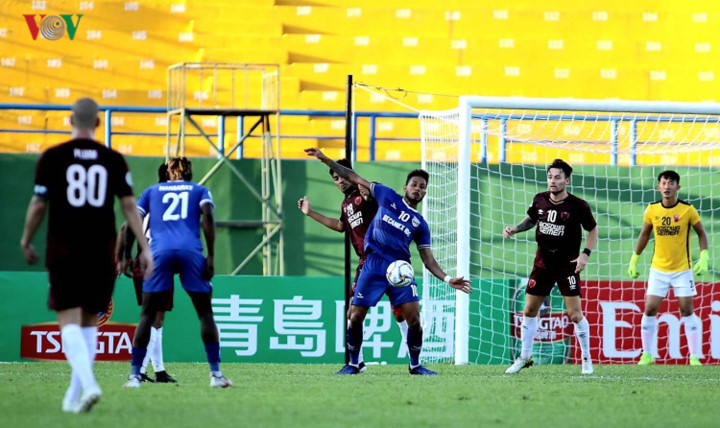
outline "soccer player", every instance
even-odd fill
[[[115,258],[113,252],[116,236],[114,208],[114,196],[118,197],[130,228],[137,234],[141,234],[141,224],[134,199],[130,173],[122,155],[106,147],[94,140],[95,129],[99,124],[97,103],[89,98],[81,98],[72,105],[72,140],[49,149],[42,154],[36,167],[34,195],[29,204],[20,246],[27,263],[33,264],[40,260],[31,243],[49,207],[46,260],[50,283],[48,305],[50,309],[56,311],[64,353],[72,369],[71,383],[63,398],[62,411],[76,413],[87,412],[100,400],[102,393],[93,373],[93,364],[97,348],[97,325],[98,313],[107,310],[115,283]],[[152,272],[153,263],[146,240],[140,235],[139,244],[146,252],[139,260],[147,276]]]
[[[641,322],[641,335],[643,351],[638,364],[643,365],[653,364],[657,346],[657,311],[672,285],[674,295],[677,299],[683,322],[690,355],[689,364],[693,366],[700,366],[701,343],[699,319],[694,315],[693,298],[697,293],[692,272],[699,276],[707,272],[709,257],[707,236],[696,209],[688,203],[679,199],[677,194],[680,187],[680,177],[677,172],[669,170],[659,173],[657,188],[661,195],[661,200],[648,205],[643,217],[643,226],[628,268],[629,277],[637,278],[639,274],[637,267],[638,258],[645,248],[649,240],[651,231],[654,231],[655,245],[646,291],[645,309]],[[691,271],[690,234],[690,226],[694,229],[698,236],[700,249],[699,259]]]
[[[167,296],[165,306],[158,312],[152,325],[150,339],[147,349],[147,353],[141,367],[140,373],[142,382],[177,383],[165,370],[163,358],[162,337],[165,312],[173,310],[173,295],[172,290]],[[132,249],[135,238],[131,231],[127,230],[125,223],[120,228],[120,237],[116,250],[117,260],[121,261],[118,267],[118,277],[123,271],[127,277],[132,277],[138,306],[142,306],[142,297],[143,275],[139,268],[139,255],[133,260],[132,255]],[[164,161],[158,168],[158,183],[167,182],[167,165]],[[146,216],[142,224],[144,236],[149,240],[149,216]],[[155,374],[154,380],[147,375],[147,366],[151,361]]]
[[[211,304],[211,279],[214,273],[214,248],[215,232],[213,212],[214,205],[209,189],[192,182],[192,164],[185,156],[168,160],[168,182],[157,184],[145,190],[138,201],[138,209],[142,216],[150,215],[150,227],[152,255],[155,262],[155,269],[152,276],[143,283],[143,307],[133,341],[131,372],[124,387],[139,388],[141,383],[140,369],[146,354],[152,323],[158,311],[165,307],[169,294],[173,287],[174,274],[179,273],[181,282],[192,301],[201,324],[201,334],[210,367],[210,387],[230,387],[233,383],[220,372],[220,347],[218,330],[214,320]],[[200,238],[201,223],[207,247],[207,257],[203,257],[203,247]]]
[[[305,196],[298,201],[298,207],[302,213],[329,228],[338,232],[349,231],[351,243],[359,259],[355,277],[352,286],[352,293],[354,294],[358,278],[365,260],[364,243],[367,230],[378,209],[377,203],[369,193],[369,189],[351,184],[330,168],[330,174],[339,190],[345,195],[341,208],[340,220],[327,217],[313,210],[309,200]],[[393,314],[401,331],[402,341],[405,342],[408,327],[400,308],[392,307]],[[351,163],[346,159],[341,159],[336,162],[345,168],[352,169]],[[359,359],[359,370],[364,372],[365,366],[363,359],[362,350],[360,350]]]
[[[331,160],[318,148],[309,148],[304,151],[326,164],[341,177],[354,185],[367,187],[378,204],[378,211],[370,225],[365,238],[365,251],[366,259],[358,279],[350,311],[350,319],[347,335],[347,346],[351,361],[336,374],[350,375],[359,373],[359,355],[363,338],[363,322],[370,307],[375,306],[383,294],[388,294],[392,306],[400,308],[408,324],[407,343],[410,358],[409,371],[410,375],[436,375],[434,371],[428,370],[420,364],[419,358],[422,347],[422,330],[419,313],[419,299],[415,282],[405,287],[396,288],[389,284],[386,278],[387,267],[395,260],[410,261],[409,243],[415,241],[424,265],[434,275],[456,289],[466,293],[471,293],[470,281],[460,277],[454,278],[444,272],[435,259],[431,251],[429,227],[416,208],[426,194],[428,175],[423,169],[409,172],[404,188],[404,197],[382,184],[371,183],[353,171]]]
[[[587,202],[569,193],[567,189],[573,168],[561,159],[555,159],[547,169],[548,191],[536,194],[527,212],[527,217],[516,226],[506,226],[503,233],[505,238],[530,229],[537,225],[535,236],[538,246],[533,266],[526,289],[526,298],[521,329],[521,356],[504,372],[509,374],[518,372],[533,365],[532,354],[533,343],[538,327],[538,313],[543,302],[557,284],[564,299],[568,314],[574,325],[574,331],[582,352],[582,374],[593,374],[593,368],[590,354],[589,335],[589,325],[581,310],[581,295],[580,274],[584,269],[598,238],[597,224]],[[588,232],[584,249],[580,253],[580,246],[582,234],[581,228]]]

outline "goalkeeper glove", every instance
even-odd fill
[[[709,251],[706,249],[700,252],[700,256],[698,261],[695,265],[693,269],[694,274],[700,276],[707,272],[708,270],[709,255]]]
[[[639,257],[639,255],[633,252],[627,272],[630,277],[632,278],[636,278],[640,275],[637,269],[637,264]]]

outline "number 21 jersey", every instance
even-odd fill
[[[138,201],[138,209],[143,216],[150,214],[150,245],[153,252],[174,249],[182,249],[202,252],[202,243],[200,239],[200,218],[202,205],[209,204],[214,205],[210,192],[206,187],[187,181],[169,181],[163,183],[159,183],[145,190]]]

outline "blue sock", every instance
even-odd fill
[[[358,328],[349,327],[347,331],[347,347],[349,352],[350,360],[350,365],[358,366],[359,362],[359,354],[362,346],[363,336],[362,327]]]
[[[209,365],[210,365],[210,370],[214,372],[219,372],[220,354],[220,346],[218,342],[213,344],[209,344],[205,345],[205,348]]]
[[[408,350],[410,358],[410,366],[415,367],[419,365],[419,358],[422,347],[423,333],[421,328],[415,328],[417,329],[409,328],[407,335],[407,342]]]
[[[142,348],[132,347],[131,370],[131,375],[140,375],[140,371],[142,364],[147,352],[147,348]]]

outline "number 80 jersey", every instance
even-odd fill
[[[150,214],[150,244],[153,252],[174,249],[182,249],[202,252],[202,243],[200,239],[200,225],[201,207],[206,204],[214,205],[210,192],[206,187],[187,181],[170,181],[157,184],[145,190],[139,199],[137,205],[142,216]]]
[[[79,249],[89,249],[97,251],[96,245],[114,241],[116,237],[115,220],[113,206],[115,197],[120,198],[133,195],[130,173],[122,155],[92,140],[84,139],[75,139],[48,149],[40,158],[36,166],[34,195],[48,201],[49,211],[48,240],[48,252],[57,246],[63,247],[66,253],[70,247],[75,254]]]

